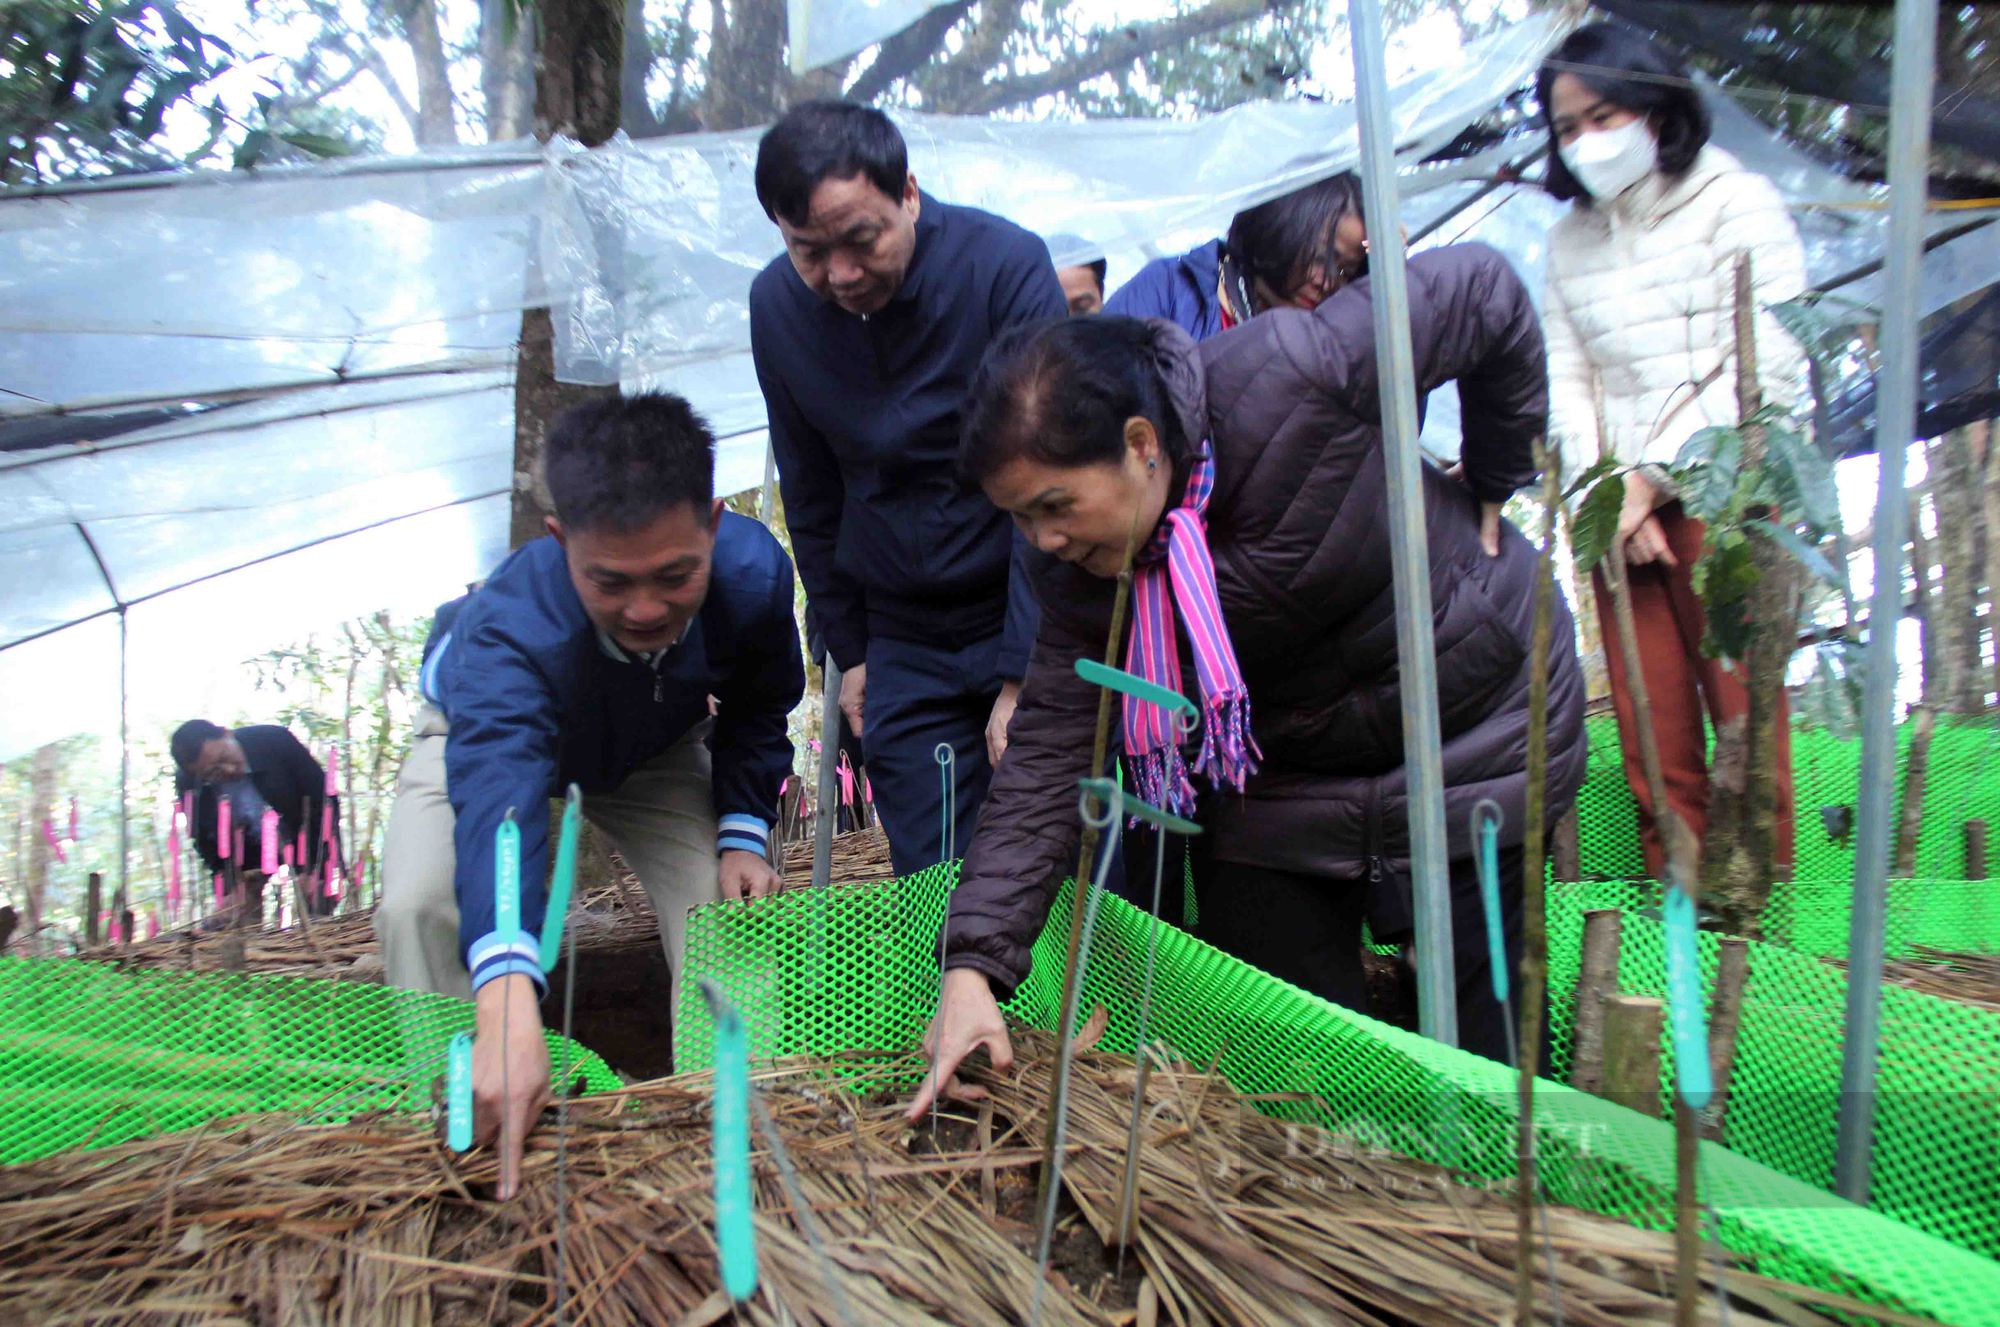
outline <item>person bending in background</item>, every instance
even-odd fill
[[[1803,246],[1782,198],[1769,181],[1708,142],[1709,117],[1684,67],[1648,38],[1614,23],[1580,27],[1549,58],[1537,77],[1538,97],[1551,139],[1545,187],[1571,207],[1549,231],[1544,317],[1549,347],[1552,435],[1573,470],[1605,457],[1629,467],[1617,537],[1624,541],[1637,640],[1669,805],[1699,840],[1706,830],[1711,790],[1703,712],[1718,729],[1747,717],[1749,696],[1740,677],[1702,651],[1706,619],[1692,579],[1706,527],[1684,511],[1664,468],[1699,429],[1738,422],[1733,321],[1735,266],[1740,254],[1752,259],[1759,389],[1765,401],[1794,407],[1805,394],[1805,356],[1769,309],[1802,294],[1806,283]],[[1628,781],[1637,802],[1645,861],[1654,878],[1664,878],[1665,857],[1643,761],[1624,655],[1613,643],[1605,657]],[[1782,879],[1794,863],[1795,802],[1788,723],[1781,691],[1775,726],[1776,798],[1775,855]],[[1600,569],[1592,576],[1606,642],[1617,641],[1611,599]]]
[[[1066,266],[1057,269],[1057,276],[1068,304],[1070,316],[1089,316],[1103,311],[1105,300],[1105,279],[1108,268],[1107,260],[1099,258],[1085,263]]]
[[[1009,522],[955,468],[961,404],[981,355],[997,334],[1012,326],[1066,314],[1066,303],[1044,242],[1011,222],[921,193],[899,131],[881,111],[847,102],[814,101],[789,110],[760,141],[755,171],[758,200],[781,232],[786,249],[753,280],[749,300],[751,343],[800,575],[826,645],[843,673],[839,705],[862,742],[873,793],[898,875],[913,874],[938,862],[944,797],[935,750],[943,743],[953,752],[955,837],[942,854],[954,859],[975,825],[993,766],[1002,754],[1033,632],[1034,605]]]
[[[1007,760],[999,768],[944,925],[944,994],[925,1043],[935,1071],[910,1111],[915,1118],[976,1045],[1003,1067],[1011,1055],[997,1002],[1018,987],[1080,834],[1075,785],[1088,769],[1100,690],[1074,673],[1074,663],[1102,651],[1133,530],[1139,537],[1123,666],[1195,700],[1203,729],[1184,743],[1164,710],[1125,698],[1123,717],[1129,789],[1204,826],[1195,842],[1196,934],[1264,971],[1353,1010],[1368,1008],[1359,944],[1363,917],[1410,890],[1407,786],[1372,314],[1366,282],[1345,288],[1310,312],[1282,309],[1198,346],[1171,324],[1112,317],[1077,319],[1007,334],[986,358],[968,404],[962,464],[1027,531],[1043,614]],[[1456,379],[1466,422],[1464,484],[1425,470],[1459,1029],[1464,1047],[1497,1060],[1506,1056],[1505,1010],[1494,998],[1468,815],[1486,797],[1502,806],[1500,886],[1510,967],[1519,956],[1535,548],[1504,521],[1487,543],[1485,513],[1533,478],[1532,444],[1546,426],[1543,339],[1527,291],[1502,257],[1481,245],[1442,247],[1410,261],[1409,294],[1417,376],[1427,389]],[[1549,824],[1572,802],[1584,770],[1583,687],[1568,609],[1557,595],[1548,654]]]
[[[342,864],[339,798],[327,796],[325,769],[287,727],[276,725],[251,725],[229,729],[199,718],[183,723],[173,734],[169,746],[175,764],[177,798],[195,792],[192,828],[196,851],[210,873],[227,876],[231,859],[236,867],[237,888],[228,905],[246,910],[250,919],[261,922],[263,911],[262,832],[264,811],[275,810],[279,817],[279,848],[295,848],[303,832],[309,863],[322,861],[337,871]],[[314,915],[325,915],[334,905],[322,871],[316,873],[306,899]],[[233,843],[226,861],[218,837],[218,807],[225,799],[230,804]],[[325,808],[330,800],[333,809],[331,845],[323,843]]]
[[[1367,245],[1359,180],[1352,172],[1343,172],[1235,214],[1226,239],[1212,241],[1184,254],[1151,261],[1110,297],[1103,311],[1123,316],[1167,319],[1199,342],[1240,324],[1256,314],[1277,307],[1311,308],[1366,271]]]
[[[549,803],[574,782],[584,793],[584,812],[626,858],[653,902],[674,984],[682,980],[684,925],[689,908],[720,898],[763,897],[780,887],[767,844],[793,754],[786,721],[804,692],[791,565],[776,539],[760,523],[726,511],[713,494],[714,436],[682,398],[661,394],[592,402],[559,417],[545,442],[544,472],[554,511],[546,536],[518,548],[475,593],[440,609],[420,672],[424,700],[388,826],[376,923],[390,984],[473,997],[477,1004],[473,1068],[477,1135],[500,1140],[501,1198],[516,1191],[522,1144],[549,1093],[549,1062],[538,1001],[545,984],[538,958],[549,860]],[[495,832],[510,812],[520,829],[520,931],[496,930]]]

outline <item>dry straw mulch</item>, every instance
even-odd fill
[[[422,1118],[382,1115],[324,1128],[265,1118],[0,1170],[0,1319],[28,1322],[350,1324],[711,1323],[729,1320],[713,1245],[707,1080],[695,1074],[572,1102],[533,1137],[522,1195],[505,1206],[486,1200],[495,1167],[487,1154],[451,1155]],[[1121,1276],[1103,1244],[1113,1235],[1134,1073],[1129,1059],[1089,1053],[1077,1061],[1064,1179],[1068,1202],[1043,1321],[1066,1324],[1494,1324],[1511,1320],[1516,1249],[1510,1201],[1430,1166],[1379,1154],[1257,1114],[1220,1080],[1175,1064],[1150,1074],[1139,1231]],[[763,1324],[988,1324],[1026,1321],[1035,1277],[1030,1211],[1053,1057],[1047,1036],[1022,1032],[1011,1073],[979,1075],[991,1095],[911,1130],[894,1100],[860,1098],[834,1085],[858,1060],[787,1061],[759,1071],[760,1091],[795,1166],[824,1254],[801,1226],[762,1132],[754,1160],[761,1287],[734,1320]],[[1565,1323],[1588,1327],[1670,1323],[1671,1239],[1574,1210],[1549,1211]],[[1730,1321],[1818,1324],[1852,1303],[1709,1263],[1703,1321],[1719,1320],[1713,1286],[1720,1275],[1734,1298]]]

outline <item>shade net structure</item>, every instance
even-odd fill
[[[0,1164],[21,1162],[69,1148],[102,1146],[262,1112],[294,1112],[300,1128],[375,1111],[430,1110],[452,1036],[474,1030],[474,1007],[470,1001],[361,983],[281,977],[162,972],[126,973],[98,963],[0,958]],[[559,1092],[581,1080],[589,1091],[616,1088],[618,1080],[596,1054],[548,1033],[552,1083]]]

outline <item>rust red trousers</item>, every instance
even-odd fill
[[[1651,564],[1628,568],[1636,637],[1669,804],[1699,839],[1705,836],[1711,792],[1703,714],[1717,727],[1747,712],[1748,694],[1741,677],[1701,651],[1706,616],[1692,586],[1691,570],[1700,554],[1705,526],[1672,503],[1655,512],[1678,565]],[[1654,879],[1663,878],[1664,857],[1637,737],[1636,720],[1611,597],[1600,570],[1592,577],[1626,776],[1639,809],[1640,836],[1647,868]],[[1788,712],[1781,692],[1776,724],[1776,857],[1781,877],[1788,877],[1795,861],[1795,804]]]

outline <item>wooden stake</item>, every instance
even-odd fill
[[[88,877],[84,934],[87,948],[96,948],[101,942],[100,915],[102,908],[102,874],[93,871]]]
[[[1738,937],[1724,937],[1719,940],[1718,971],[1709,1024],[1712,1088],[1710,1105],[1701,1112],[1700,1137],[1719,1142],[1723,1140],[1726,1127],[1726,1112],[1742,1005],[1749,967],[1748,941]]]
[[[1965,875],[1967,879],[1983,880],[1988,878],[1987,853],[1988,824],[1985,819],[1974,818],[1966,821],[1963,828],[1965,851]]]
[[[1582,968],[1577,989],[1574,1025],[1576,1040],[1570,1082],[1579,1090],[1601,1095],[1604,1089],[1605,1002],[1617,994],[1622,915],[1618,909],[1590,909],[1584,913]]]
[[[1922,824],[1922,807],[1927,783],[1928,759],[1935,732],[1937,707],[1927,699],[1911,707],[1912,730],[1904,776],[1903,799],[1897,834],[1892,874],[1900,878],[1909,878],[1915,875],[1917,853]]]
[[[1556,823],[1553,847],[1553,860],[1554,878],[1561,882],[1575,882],[1583,878],[1580,854],[1580,825],[1576,809],[1573,805],[1568,812]]]
[[[1661,1049],[1665,1023],[1665,1002],[1655,998],[1621,994],[1609,997],[1605,1002],[1604,1039],[1605,1098],[1657,1119],[1661,1114]]]

